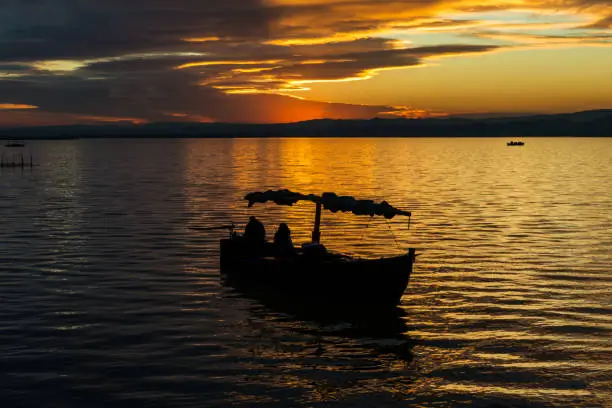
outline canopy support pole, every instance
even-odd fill
[[[316,206],[315,225],[312,234],[312,242],[315,243],[320,243],[321,234],[320,230],[321,222],[322,209],[322,205],[319,201],[318,203],[317,201]]]

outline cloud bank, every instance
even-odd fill
[[[345,118],[364,118],[376,116],[418,116],[428,114],[416,108],[335,104],[302,100],[297,97],[310,83],[365,80],[385,70],[419,66],[432,58],[492,52],[517,47],[584,43],[609,47],[612,2],[602,0],[555,0],[545,1],[495,0],[490,2],[429,0],[229,0],[222,2],[205,2],[198,0],[46,0],[31,1],[10,0],[0,3],[0,108],[0,123],[10,123],[11,117],[21,121],[45,122],[54,117],[69,121],[187,121],[282,122],[326,117]],[[391,33],[449,33],[455,34],[456,41],[425,45],[412,44]],[[496,17],[507,11],[536,15],[526,20]]]

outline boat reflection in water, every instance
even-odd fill
[[[343,304],[336,304],[331,308],[329,304],[304,301],[285,292],[280,292],[271,287],[251,286],[240,279],[236,279],[224,274],[221,281],[225,288],[227,297],[237,297],[255,302],[248,310],[252,317],[278,329],[291,331],[317,339],[314,354],[319,356],[329,354],[337,358],[341,355],[352,357],[356,353],[361,358],[375,359],[377,364],[382,364],[382,360],[399,360],[404,365],[410,365],[414,358],[412,350],[415,343],[408,335],[408,328],[405,320],[406,312],[398,307],[378,307],[369,305]],[[340,343],[343,346],[336,350],[333,343]],[[339,338],[336,342],[329,338]],[[364,355],[364,351],[371,356]]]

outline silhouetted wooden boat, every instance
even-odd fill
[[[415,249],[410,249],[407,254],[395,257],[372,259],[362,259],[334,253],[326,250],[320,243],[320,230],[322,207],[336,213],[337,211],[352,212],[358,215],[380,215],[389,218],[399,215],[411,217],[411,213],[399,210],[384,202],[377,204],[368,200],[356,200],[351,197],[339,197],[332,193],[326,193],[322,196],[304,195],[286,190],[261,192],[246,195],[250,207],[256,202],[263,203],[271,200],[277,204],[291,205],[299,201],[313,201],[316,205],[315,226],[312,235],[312,241],[290,255],[278,256],[278,249],[272,244],[266,243],[256,247],[243,236],[231,230],[230,238],[221,240],[221,271],[228,279],[252,286],[263,286],[296,296],[303,300],[312,300],[319,303],[394,306],[398,304],[409,282],[415,260]]]
[[[507,143],[507,146],[524,146],[525,144],[524,142],[520,141],[511,141]]]

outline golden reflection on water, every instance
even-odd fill
[[[366,199],[385,199],[377,191],[376,171],[377,141],[364,139],[358,143],[343,139],[256,139],[233,141],[232,164],[235,171],[232,175],[233,186],[244,195],[248,192],[272,189],[288,188],[294,191],[319,194],[330,191],[343,195],[351,195]],[[368,228],[373,225],[389,229],[381,220],[376,220],[339,213],[335,214],[326,211],[323,216],[323,234],[326,244],[340,252],[359,252],[359,241],[364,237],[370,240],[376,239],[381,229],[372,228],[372,234]],[[247,213],[261,218],[268,227],[268,232],[271,236],[279,222],[289,222],[295,242],[301,243],[309,241],[314,221],[314,205],[310,203],[299,203],[292,208],[276,207],[271,204],[263,206],[258,205]],[[243,208],[245,204],[238,195],[239,202],[236,207],[237,215],[242,217],[240,221],[244,224],[247,211]],[[362,248],[362,255],[372,254],[369,248]],[[356,235],[356,230],[360,231],[361,235]]]
[[[174,402],[201,401],[213,395],[212,404],[246,406],[288,403],[293,406],[325,405],[336,402],[358,406],[456,406],[605,407],[611,400],[611,379],[612,221],[611,139],[528,139],[524,149],[509,149],[501,139],[211,139],[207,140],[113,140],[40,142],[42,166],[27,174],[0,174],[0,214],[5,223],[0,250],[1,329],[9,382],[1,391],[38,402],[61,391],[71,398],[76,387],[93,398],[112,396],[124,387],[126,402],[138,392],[149,402],[176,395]],[[249,210],[243,198],[248,191],[287,188],[310,194],[328,191],[388,202],[415,213],[410,231],[404,219],[384,220],[324,212],[323,241],[330,249],[366,256],[392,255],[415,246],[420,254],[412,279],[396,316],[376,315],[373,323],[331,319],[331,309],[319,315],[283,308],[234,291],[219,279],[219,241],[226,231],[203,231],[199,228],[246,222],[251,213],[265,221],[270,239],[278,222],[290,222],[297,244],[310,239],[315,205],[306,202],[292,207],[258,205]],[[69,382],[48,381],[45,395],[41,379],[66,375]]]
[[[552,381],[555,372],[570,373],[572,357],[582,346],[596,358],[609,351],[604,340],[612,329],[604,317],[611,312],[612,284],[609,274],[612,220],[608,215],[612,204],[609,168],[601,167],[612,162],[610,145],[606,140],[528,139],[525,149],[508,149],[502,139],[239,139],[218,141],[192,141],[189,145],[187,202],[195,203],[193,224],[216,225],[232,221],[245,225],[249,215],[257,215],[266,225],[269,239],[279,222],[289,222],[296,244],[310,240],[315,206],[306,202],[287,208],[269,204],[247,209],[243,196],[250,191],[285,188],[305,193],[320,193],[331,191],[364,199],[385,200],[415,214],[410,231],[404,220],[387,221],[325,211],[323,215],[323,242],[332,250],[366,256],[390,256],[416,246],[420,255],[412,280],[402,302],[406,327],[402,336],[423,342],[414,348],[421,373],[431,373],[417,378],[411,386],[388,391],[405,399],[416,390],[440,393],[505,396],[509,398],[584,397],[595,397],[586,390],[551,386],[498,385],[506,374]],[[351,385],[336,387],[287,373],[267,380],[312,389],[312,401],[331,401],[360,391]],[[490,377],[491,384],[477,384],[461,381],[463,366],[479,372],[483,363],[496,369]],[[260,348],[258,355],[272,361],[306,357],[277,348]],[[451,382],[437,378],[436,368],[446,365],[457,381]],[[401,370],[411,365],[393,358],[386,366]],[[319,364],[319,369],[325,372],[338,369],[333,365]],[[363,380],[361,387],[374,387],[376,380]],[[546,361],[536,353],[559,355]],[[329,349],[337,358],[347,351]],[[585,370],[594,368],[593,362],[579,365]],[[593,384],[600,382],[601,375],[594,375]],[[300,362],[288,371],[305,367]],[[389,382],[379,386],[394,389]],[[220,189],[229,182],[231,189]]]
[[[453,383],[455,384],[443,384],[438,387],[442,390],[477,395],[484,394],[512,395],[526,397],[539,397],[542,395],[552,395],[556,397],[565,397],[589,396],[593,395],[589,391],[570,389],[538,388],[536,389],[525,387],[511,387],[489,386],[484,386],[469,384]]]

